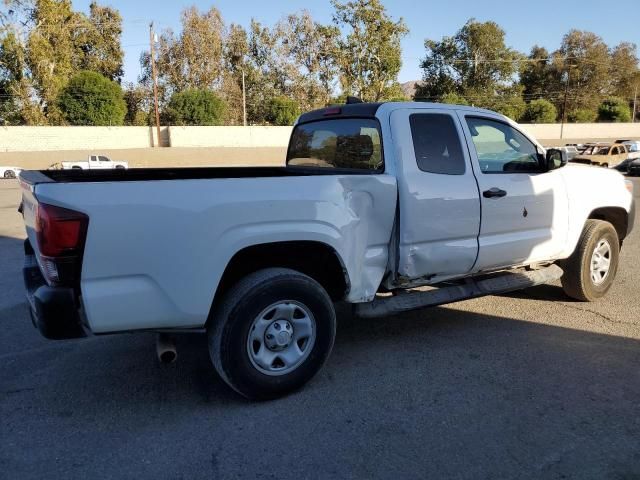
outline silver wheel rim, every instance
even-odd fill
[[[308,356],[313,348],[316,338],[316,326],[315,319],[309,308],[300,302],[289,300],[284,300],[275,303],[264,309],[254,320],[250,328],[247,340],[247,352],[252,365],[262,373],[273,376],[284,375],[291,372],[300,366]]]
[[[602,239],[597,244],[592,255],[590,266],[591,281],[596,285],[599,285],[603,283],[609,274],[611,262],[611,248],[609,243],[607,240]]]

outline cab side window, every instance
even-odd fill
[[[415,154],[418,167],[421,171],[432,173],[452,175],[463,175],[465,171],[465,160],[462,149],[459,135],[452,117],[446,114],[412,114],[409,119]]]
[[[471,134],[482,173],[486,174],[507,173],[537,173],[543,171],[536,146],[517,130],[506,123],[485,118],[475,117],[467,117],[466,121]]]

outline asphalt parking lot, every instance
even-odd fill
[[[504,296],[483,298],[375,321],[355,320],[345,311],[340,314],[337,341],[329,363],[305,389],[280,401],[251,404],[231,392],[213,372],[203,336],[191,335],[178,338],[179,362],[165,367],[156,362],[153,334],[130,334],[57,342],[44,340],[31,325],[23,298],[21,274],[23,227],[16,209],[20,193],[15,181],[0,181],[0,478],[190,478],[310,478],[462,478],[577,478],[640,479],[640,218],[623,248],[618,278],[608,297],[592,305],[570,301],[557,285],[547,285]],[[635,180],[636,197],[640,196],[640,181]]]

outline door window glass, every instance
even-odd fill
[[[536,146],[516,129],[505,123],[484,118],[474,117],[467,117],[466,121],[476,150],[481,171],[486,174],[499,173],[532,173],[542,171],[541,165]]]

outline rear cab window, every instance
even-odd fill
[[[465,159],[462,149],[461,140],[452,117],[447,114],[422,113],[410,115],[409,119],[415,154],[418,167],[422,172],[451,175],[463,175],[465,171]]]
[[[371,118],[337,118],[333,119],[314,121],[297,125],[292,134],[287,155],[287,166],[360,170],[367,173],[381,173],[384,169],[379,120]]]

